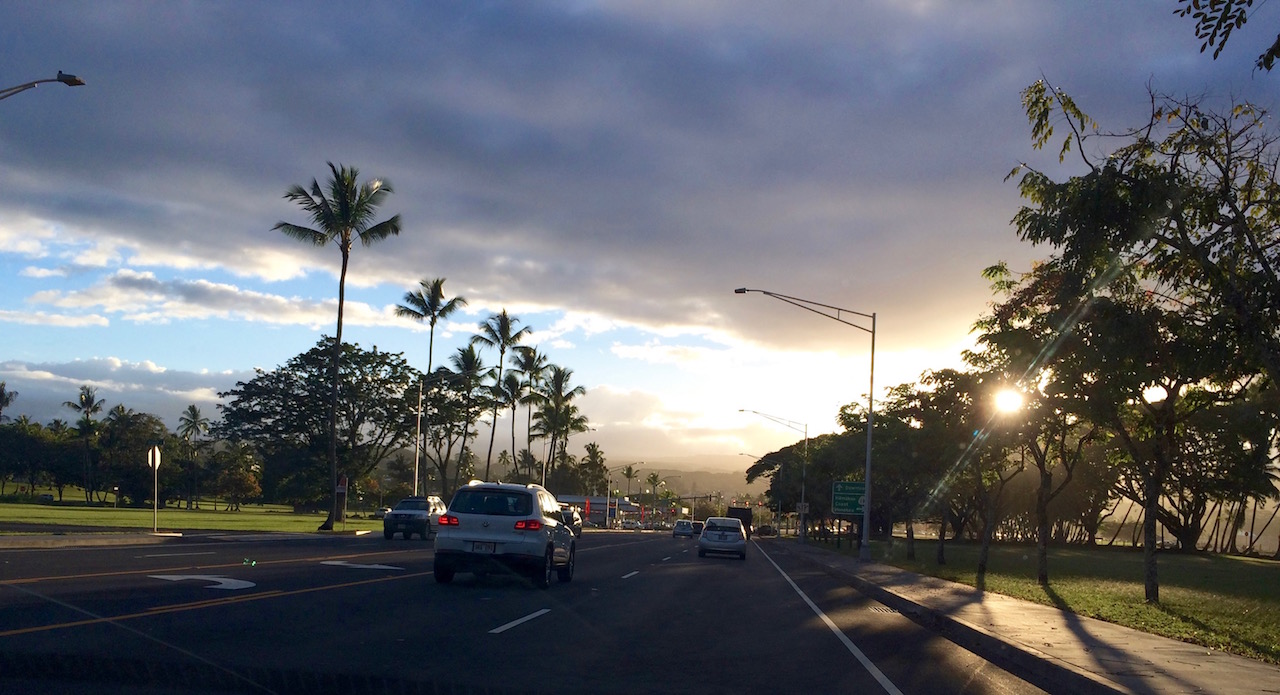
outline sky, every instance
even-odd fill
[[[327,161],[347,165],[393,186],[379,219],[400,214],[402,233],[352,253],[346,288],[344,340],[402,354],[418,369],[427,368],[427,326],[395,317],[395,307],[421,280],[441,277],[469,306],[436,328],[435,365],[464,345],[486,316],[505,309],[533,332],[528,339],[588,391],[578,403],[593,429],[570,439],[571,454],[596,441],[613,467],[737,469],[804,436],[836,431],[840,405],[866,401],[872,374],[870,320],[854,328],[735,287],[762,289],[875,316],[874,394],[961,362],[974,325],[994,298],[981,270],[1001,260],[1022,271],[1051,251],[1020,242],[1010,221],[1022,203],[1008,172],[1023,161],[1061,180],[1080,169],[1034,149],[1019,92],[1042,77],[1067,92],[1107,130],[1140,125],[1149,113],[1148,90],[1274,107],[1280,76],[1252,69],[1280,15],[1265,2],[1216,61],[1201,51],[1190,20],[1174,16],[1177,2],[946,0],[781,3],[672,0],[577,2],[8,2],[0,4],[0,88],[71,72],[86,86],[48,83],[0,102],[0,380],[19,396],[4,416],[75,420],[64,404],[89,384],[106,403],[157,414],[172,427],[190,403],[217,420],[218,394],[305,351],[335,332],[339,250],[304,245],[272,229],[277,222],[311,223],[284,192],[328,175]]]

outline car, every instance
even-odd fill
[[[757,529],[756,533],[762,537],[767,536],[772,536],[777,535],[777,531],[773,526],[769,525],[764,525]]]
[[[709,517],[706,521],[698,542],[698,557],[706,557],[709,553],[737,555],[740,560],[746,560],[746,532],[740,519],[728,517]]]
[[[625,530],[642,530],[642,526],[640,522],[636,520],[630,519],[626,519],[621,522],[621,528]]]
[[[377,519],[384,519],[387,513],[393,510],[389,507],[381,507],[373,512],[373,517]]]
[[[694,538],[695,534],[692,522],[686,519],[680,519],[675,522],[672,531],[672,537],[675,538],[683,537],[688,538]]]
[[[438,519],[446,510],[446,506],[441,498],[434,495],[424,497],[418,496],[404,498],[397,503],[394,508],[383,515],[383,534],[385,539],[390,540],[397,533],[402,533],[405,540],[409,540],[415,533],[427,541],[438,526]]]
[[[458,572],[469,572],[480,578],[495,570],[505,570],[529,576],[537,588],[548,589],[554,572],[561,583],[572,582],[576,564],[576,537],[553,494],[539,485],[473,481],[457,491],[440,519],[435,541],[433,572],[436,583],[449,584]]]
[[[704,526],[704,521],[695,520],[691,522],[695,535],[699,535],[702,533]]]
[[[580,513],[577,508],[564,503],[560,503],[561,511],[565,521],[570,527],[575,536],[581,538],[584,523]]]

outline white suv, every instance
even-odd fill
[[[409,539],[415,534],[420,534],[423,540],[427,540],[436,529],[439,516],[447,510],[442,499],[434,495],[424,497],[408,497],[399,501],[393,509],[385,513],[383,518],[384,538],[390,540],[397,532],[402,533],[405,540]]]
[[[435,541],[434,574],[437,583],[449,583],[458,571],[471,572],[479,576],[492,570],[505,568],[529,574],[539,588],[548,588],[554,570],[561,582],[571,582],[576,564],[576,538],[555,497],[540,485],[522,485],[474,481],[456,492],[445,514],[440,517]]]

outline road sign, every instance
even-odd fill
[[[861,481],[834,481],[832,491],[832,513],[837,514],[858,515],[863,513],[866,489],[865,482]]]
[[[148,451],[148,466],[157,470],[161,461],[161,450],[159,446],[152,446]]]

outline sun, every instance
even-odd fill
[[[1010,389],[1004,389],[997,393],[995,397],[995,404],[998,411],[1005,413],[1015,412],[1021,409],[1023,404],[1023,398],[1020,392]]]

